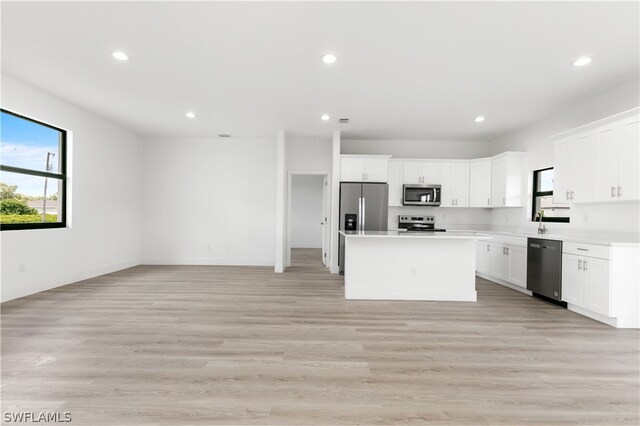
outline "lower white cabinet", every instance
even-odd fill
[[[611,295],[610,260],[564,253],[563,256],[562,285],[562,297],[564,301],[571,304],[608,317],[612,315]]]
[[[491,244],[486,241],[478,241],[476,249],[476,270],[484,274],[489,274],[491,271]]]
[[[527,260],[527,249],[524,247],[510,245],[506,246],[509,266],[508,271],[508,276],[507,281],[524,288],[526,288]]]
[[[494,278],[511,283],[522,288],[526,288],[526,265],[527,261],[526,246],[496,242],[491,242],[479,240],[477,244],[476,270],[490,278]]]

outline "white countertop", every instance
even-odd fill
[[[391,230],[389,231],[340,231],[340,233],[346,237],[367,238],[407,238],[430,239],[477,239],[482,237],[486,238],[487,237],[472,231],[458,231],[436,232],[413,232],[409,233],[404,231]]]
[[[466,239],[473,238],[480,239],[491,238],[492,235],[497,235],[526,238],[537,238],[555,240],[559,240],[566,242],[612,246],[621,247],[636,247],[640,246],[640,241],[634,240],[633,235],[627,236],[620,235],[610,236],[594,233],[594,237],[586,236],[577,236],[554,234],[539,234],[535,233],[486,230],[460,229],[462,230],[448,230],[445,232],[430,232],[408,233],[404,231],[393,230],[385,231],[339,231],[343,235],[353,237],[372,237],[376,238],[387,237],[417,238],[438,239]]]
[[[555,234],[520,233],[513,232],[491,231],[486,231],[478,231],[479,236],[485,235],[489,236],[494,235],[500,235],[517,237],[545,239],[576,243],[601,245],[625,247],[636,247],[640,246],[640,242],[632,240],[634,238],[616,237],[608,237],[599,235],[594,237],[584,236],[575,236]]]

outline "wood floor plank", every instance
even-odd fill
[[[342,277],[328,273],[321,265],[319,250],[299,249],[294,251],[293,266],[281,275],[266,267],[196,266],[139,266],[5,303],[1,305],[2,411],[71,411],[74,425],[185,425],[228,424],[246,425],[431,424],[640,424],[640,333],[636,330],[618,330],[482,279],[477,279],[478,303],[451,302],[345,301]]]

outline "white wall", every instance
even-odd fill
[[[69,130],[68,152],[69,174],[69,190],[72,200],[68,207],[72,217],[71,226],[63,229],[2,231],[1,236],[1,300],[5,301],[131,266],[139,264],[140,190],[139,164],[140,160],[140,142],[137,136],[73,106],[2,74],[2,108]],[[24,265],[24,272],[18,272],[20,263]]]
[[[323,185],[324,177],[321,175],[292,175],[291,200],[291,219],[292,225],[291,230],[292,234],[291,248],[322,248],[323,228],[321,224],[323,217]]]
[[[341,154],[350,154],[391,155],[397,158],[419,158],[442,159],[464,159],[479,158],[487,156],[492,150],[491,143],[484,141],[449,141],[427,140],[343,140],[341,142]]]
[[[317,139],[312,140],[306,139],[287,139],[287,167],[290,172],[304,171],[311,172],[321,172],[330,173],[332,168],[332,143],[330,139]]]
[[[493,209],[491,217],[491,225],[522,228],[530,231],[538,226],[530,221],[532,182],[532,170],[553,166],[553,143],[552,136],[571,129],[640,106],[640,87],[638,79],[572,107],[563,112],[505,136],[491,143],[493,154],[509,150],[527,152],[526,170],[528,178],[524,190],[527,194],[527,208],[509,208]],[[637,202],[599,204],[595,203],[575,205],[571,208],[572,219],[569,224],[554,223],[546,224],[550,232],[567,234],[621,233],[638,235],[640,231],[640,210]]]
[[[146,264],[214,264],[275,265],[276,187],[276,139],[165,138],[143,138],[142,161],[142,262]]]

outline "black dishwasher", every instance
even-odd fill
[[[527,261],[527,289],[531,291],[535,295],[554,302],[561,305],[566,306],[562,301],[562,241],[534,238],[528,238]]]

